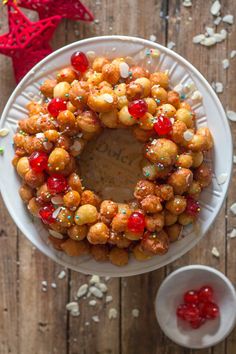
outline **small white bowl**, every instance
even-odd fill
[[[157,319],[161,328],[167,337],[168,337],[174,342],[182,346],[195,349],[207,348],[215,345],[227,337],[235,325],[236,319],[236,293],[234,287],[228,278],[222,273],[210,267],[199,265],[192,265],[180,268],[173,272],[164,280],[159,289],[155,301],[155,310]],[[176,309],[179,304],[183,303],[183,295],[187,290],[198,289],[204,285],[208,285],[212,287],[214,291],[214,301],[219,305],[220,311],[220,318],[213,320],[209,320],[198,329],[191,329],[185,321],[179,320],[176,315]]]

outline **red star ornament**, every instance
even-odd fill
[[[78,0],[19,0],[18,5],[25,8],[33,10],[38,12],[40,20],[46,18],[52,15],[52,14],[61,16],[61,17],[74,20],[79,20],[88,22],[94,20],[94,17],[87,7],[86,7]]]
[[[55,16],[36,22],[31,22],[20,10],[14,3],[6,5],[8,6],[8,13],[9,33],[0,36],[0,53],[12,57],[16,82],[19,82],[24,75],[39,61],[52,52],[52,49],[48,43],[61,19],[61,16]]]

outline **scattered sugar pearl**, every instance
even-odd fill
[[[63,269],[58,275],[58,279],[62,280],[63,279],[66,277],[66,273]]]
[[[217,41],[215,37],[205,37],[200,43],[201,45],[206,46],[211,46],[215,44],[216,44]]]
[[[111,319],[116,319],[118,314],[116,309],[115,308],[110,308],[109,310],[108,317],[111,321]]]
[[[221,5],[219,1],[220,0],[215,0],[211,7],[210,11],[213,16],[217,16],[219,13],[221,9]]]
[[[202,42],[205,38],[205,35],[203,34],[199,34],[195,36],[194,35],[192,42],[195,44],[201,43],[201,40]]]
[[[184,7],[191,7],[192,5],[192,4],[191,0],[183,0],[183,3],[182,3]]]
[[[226,15],[225,15],[222,20],[224,22],[231,25],[234,23],[234,16],[230,14]]]
[[[107,284],[101,283],[96,283],[95,286],[96,287],[100,290],[101,290],[102,293],[106,293],[108,289],[106,285]]]
[[[113,298],[111,295],[107,295],[105,299],[106,304],[107,303],[112,302]]]
[[[229,238],[236,238],[236,229],[235,228],[229,233],[228,237],[229,235]]]
[[[222,61],[222,65],[223,69],[225,69],[229,68],[229,60],[227,59],[223,59]]]
[[[155,42],[157,38],[156,37],[153,33],[151,36],[150,34],[149,40]]]
[[[221,93],[223,92],[223,88],[224,88],[222,83],[220,82],[212,82],[212,87],[216,93]]]
[[[221,15],[220,17],[219,15],[214,21],[214,23],[217,27],[219,25],[222,19]]]
[[[125,62],[121,62],[119,66],[119,68],[120,74],[122,78],[128,78],[129,76],[129,67],[127,63]]]
[[[230,110],[229,109],[226,113],[229,120],[234,121],[232,122],[236,122],[236,112]]]
[[[94,286],[91,286],[89,289],[90,293],[96,297],[98,298],[102,298],[103,296],[103,294],[101,290]]]
[[[191,97],[192,100],[195,101],[202,101],[202,94],[197,90],[195,91],[194,91]]]
[[[172,41],[170,41],[169,43],[168,41],[167,48],[172,49],[174,48],[176,44]]]
[[[80,298],[84,296],[84,294],[85,296],[88,290],[88,284],[84,284],[80,286],[78,290],[76,296],[77,294],[77,298]]]
[[[223,184],[227,181],[228,175],[227,173],[222,173],[216,177],[217,181],[217,182],[219,185]]]
[[[79,308],[79,304],[76,302],[71,302],[67,304],[66,307],[66,308],[70,313],[73,317],[78,317],[80,314]]]
[[[233,59],[236,55],[236,50],[232,50],[230,54],[230,58]]]
[[[236,203],[233,203],[230,208],[230,210],[235,216],[236,214]]]
[[[96,315],[94,316],[92,316],[92,320],[96,323],[100,322],[100,320],[98,316]]]
[[[60,205],[61,203],[61,206],[64,202],[63,201],[63,197],[59,195],[55,196],[51,198],[51,202],[56,205]]]
[[[212,255],[216,257],[217,258],[221,257],[220,256],[220,254],[217,248],[214,246],[211,251]]]
[[[51,288],[56,289],[57,287],[56,283],[54,282],[52,283],[51,284]]]
[[[90,300],[89,302],[89,306],[94,306],[92,307],[96,306],[97,302],[96,300]]]
[[[47,287],[48,283],[47,285],[47,280],[46,282],[45,280],[41,282],[41,284],[43,287]]]
[[[100,277],[97,275],[92,275],[92,276],[89,281],[90,284],[92,285],[100,282]]]
[[[5,128],[1,128],[3,129],[0,129],[0,137],[4,137],[8,135],[9,133],[9,129]]]
[[[215,31],[214,28],[207,26],[206,26],[205,30],[206,28],[206,35],[210,36],[214,36]]]
[[[88,322],[87,320],[85,323],[85,326],[89,326],[90,324],[89,320]]]
[[[192,131],[188,130],[186,130],[183,135],[184,139],[187,141],[191,141],[194,135],[194,133]]]
[[[233,158],[233,163],[236,164],[236,155],[234,155]]]
[[[139,309],[135,308],[132,310],[132,315],[134,318],[138,318],[140,313]]]
[[[104,95],[103,93],[103,98],[106,102],[111,103],[113,102],[113,96],[107,93],[105,93]]]
[[[54,230],[49,229],[49,234],[53,236],[55,238],[59,239],[63,239],[64,238],[63,234],[60,233]]]

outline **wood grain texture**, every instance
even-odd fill
[[[155,319],[153,304],[156,292],[165,275],[181,266],[194,263],[207,264],[227,273],[230,279],[236,284],[236,279],[234,249],[236,240],[227,238],[227,234],[236,226],[236,219],[229,210],[232,203],[236,201],[235,182],[235,166],[228,198],[210,232],[200,241],[196,247],[180,259],[164,269],[144,275],[121,279],[112,279],[108,280],[109,294],[113,296],[113,301],[107,305],[103,300],[98,300],[95,308],[89,306],[86,300],[80,300],[80,317],[71,317],[65,310],[66,302],[73,301],[80,285],[88,282],[89,277],[68,270],[66,279],[60,280],[56,277],[62,268],[38,252],[17,230],[1,201],[0,207],[0,288],[1,299],[0,306],[0,354],[114,354],[234,354],[236,350],[236,330],[224,341],[213,348],[200,351],[187,349],[177,346],[163,335]],[[229,35],[226,41],[212,48],[206,48],[192,43],[192,36],[203,32],[206,25],[212,26],[212,17],[209,10],[212,1],[200,0],[194,1],[191,8],[184,7],[181,0],[134,0],[130,1],[118,0],[85,1],[93,12],[97,21],[93,24],[77,23],[63,20],[55,35],[53,43],[54,49],[80,39],[98,35],[115,34],[131,35],[146,38],[155,35],[158,43],[165,44],[172,40],[176,45],[174,50],[186,58],[200,70],[209,82],[218,81],[224,83],[225,91],[219,97],[226,108],[236,111],[235,91],[236,59],[231,60],[229,69],[223,71],[221,61],[229,56],[230,51],[236,49],[236,26],[219,25],[219,29],[227,26]],[[14,86],[10,59],[0,56],[0,90],[1,94],[0,109],[2,110]],[[222,14],[232,13],[236,16],[234,0],[222,0]],[[1,34],[7,30],[5,10],[0,9]],[[118,317],[112,320],[108,318],[109,308],[118,309]],[[211,250],[214,245],[220,253],[219,259],[212,256]],[[40,285],[43,280],[48,281],[48,290],[43,292]],[[132,309],[139,309],[140,313],[138,319],[132,316]],[[92,319],[92,315],[98,315],[101,322],[95,323]],[[232,122],[231,127],[234,138],[236,135],[236,125]],[[57,289],[51,287],[51,282],[56,282]]]

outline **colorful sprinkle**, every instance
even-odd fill
[[[0,147],[0,155],[3,155],[4,151],[4,148],[2,147]]]

